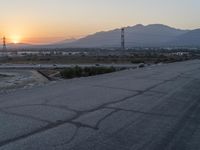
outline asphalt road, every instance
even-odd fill
[[[200,60],[193,61],[181,62],[177,63],[124,71],[93,77],[76,79],[63,81],[29,89],[22,89],[6,94],[0,95],[0,150],[200,150]]]

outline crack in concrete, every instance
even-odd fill
[[[168,117],[172,118],[176,118],[179,116],[167,114],[154,113],[142,111],[134,110],[130,109],[126,109],[114,107],[105,107],[107,108],[116,110],[121,111],[125,111],[134,113],[145,114],[143,115],[157,116]]]
[[[75,132],[74,133],[70,139],[68,141],[64,142],[61,144],[54,145],[55,148],[65,145],[70,143],[74,140],[77,135],[80,128],[76,128]]]
[[[111,112],[106,115],[96,123],[95,127],[98,129],[100,128],[100,124],[105,120],[111,116],[115,113],[116,113],[120,110],[115,110]]]
[[[167,148],[171,142],[175,137],[181,129],[182,129],[186,126],[187,126],[188,121],[189,122],[191,122],[190,118],[191,114],[193,114],[196,109],[197,111],[197,107],[199,107],[200,105],[199,100],[197,100],[193,102],[189,107],[185,113],[184,111],[184,113],[177,123],[166,135],[153,149],[155,150],[159,150],[165,148],[163,149],[167,149]],[[181,145],[174,145],[173,144],[172,149],[177,149],[179,147],[186,148],[185,146]],[[193,125],[192,131],[196,129]],[[198,124],[199,126],[200,122],[199,120],[197,126]],[[192,136],[193,133],[194,132],[190,132]],[[185,132],[187,132],[186,130]],[[189,137],[191,137],[190,135]]]
[[[48,123],[48,124],[53,123],[53,122],[43,119],[42,119],[28,115],[20,114],[11,112],[1,109],[0,110],[1,113],[9,115],[14,116],[20,117],[28,119],[36,120],[36,121]]]
[[[56,108],[60,108],[76,112],[76,115],[70,119],[66,120],[57,121],[56,123],[51,123],[44,127],[37,129],[33,131],[20,136],[3,141],[0,142],[0,147],[12,143],[29,137],[46,131],[60,126],[67,123],[75,125],[78,128],[82,127],[87,128],[93,129],[94,130],[98,130],[99,126],[103,120],[120,110],[116,110],[111,113],[110,113],[100,120],[98,122],[96,126],[97,127],[95,127],[77,122],[73,121],[74,120],[85,114],[89,113],[105,108],[110,105],[125,101],[128,99],[141,95],[155,88],[160,85],[167,83],[165,82],[173,81],[180,77],[180,75],[177,76],[168,80],[165,80],[146,89],[135,94],[131,95],[119,100],[106,103],[103,104],[95,108],[89,110],[81,111],[71,109],[66,106],[62,107],[63,106],[56,106]],[[42,105],[47,106],[47,104],[34,104],[37,105]],[[48,103],[48,106],[50,106],[54,107],[54,105],[49,105]],[[46,103],[49,101],[47,100],[44,102]],[[38,119],[34,117],[33,119]],[[12,114],[15,115],[17,114]],[[29,106],[31,106],[30,104]],[[27,117],[26,115],[25,117]]]
[[[121,90],[133,92],[141,92],[141,90],[133,90],[124,88],[114,87],[109,86],[97,85],[92,85],[92,87],[96,87],[105,88],[112,89]]]
[[[73,119],[62,121],[58,121],[54,123],[49,124],[41,128],[36,129],[31,132],[24,134],[20,136],[15,137],[7,140],[1,141],[0,142],[0,147],[1,147],[8,144],[24,139],[28,138],[29,137],[37,134],[42,133],[46,131],[60,126],[67,123],[72,124],[79,128],[79,127],[83,127],[87,128],[94,129],[94,128],[88,125],[83,124],[79,123],[76,123],[72,121],[76,118],[78,117],[76,116],[72,118]]]
[[[93,129],[98,130],[99,130],[100,126],[100,125],[104,120],[113,115],[113,114],[118,112],[120,110],[111,109],[114,110],[103,117],[99,120],[97,122],[93,127],[92,125]],[[74,123],[83,124],[81,122],[77,121],[72,121],[72,123]],[[107,108],[110,109],[112,108]]]
[[[54,108],[58,109],[65,110],[73,112],[80,112],[80,111],[72,109],[66,106],[57,105],[45,104],[41,103],[43,104],[31,104],[21,105],[17,105],[4,107],[0,108],[2,109],[9,109],[18,108],[25,107],[38,106],[42,106]]]

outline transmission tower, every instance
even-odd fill
[[[125,28],[121,28],[121,47],[123,51],[125,48]]]
[[[7,47],[6,49],[6,37],[4,35],[3,40],[3,51],[6,51]]]

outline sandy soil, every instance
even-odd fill
[[[14,90],[20,88],[29,88],[33,86],[38,85],[44,84],[48,82],[48,80],[36,71],[34,70],[0,70],[0,93],[9,91],[10,90]]]

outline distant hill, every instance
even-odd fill
[[[12,43],[8,43],[7,46],[7,48],[15,49],[24,48],[29,48],[33,46],[33,45],[25,43],[16,43],[18,44]]]
[[[200,29],[190,30],[185,30],[173,28],[165,25],[159,24],[154,24],[143,26],[145,25],[139,24],[134,26],[128,27],[125,28],[125,43],[126,47],[148,47],[161,46],[159,47],[166,46],[188,46],[195,47],[200,46]],[[46,45],[33,45],[21,43],[22,44],[13,44],[9,45],[9,47],[13,48],[108,48],[112,47],[114,48],[118,48],[120,47],[121,35],[121,29],[114,29],[114,30],[98,32],[94,34],[92,34],[80,39],[68,39],[58,42]]]
[[[182,35],[177,37],[174,41],[170,42],[173,44],[171,45],[182,46],[200,46],[200,29],[195,29],[197,30],[193,30],[186,33]]]
[[[180,36],[185,34],[185,33],[189,32],[189,30],[185,30],[177,29],[164,25],[160,24],[154,24],[145,26],[140,24],[135,26],[125,28],[125,37],[126,45],[127,47],[146,46],[160,46],[164,45],[170,41],[172,41],[176,39]],[[67,45],[70,47],[119,47],[120,45],[120,38],[121,30],[119,29],[109,31],[105,32],[99,32],[94,34],[78,40]]]
[[[65,44],[74,42],[78,39],[72,38],[67,38],[69,39],[65,39],[65,40],[54,43],[55,44]]]
[[[74,42],[78,40],[74,38],[69,38],[71,39],[66,39],[62,41],[52,44],[49,45],[49,47],[54,47],[63,48],[68,46],[68,44]]]

